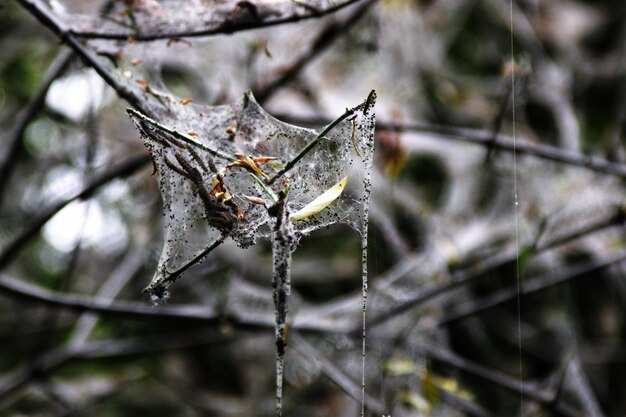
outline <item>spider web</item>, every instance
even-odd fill
[[[259,180],[253,177],[249,169],[231,165],[236,156],[271,157],[270,161],[258,165],[265,175],[272,177],[291,160],[308,144],[318,136],[318,132],[284,123],[272,117],[247,92],[238,103],[226,106],[206,107],[195,106],[196,122],[192,127],[177,130],[160,124],[137,113],[131,115],[153,158],[162,196],[165,221],[165,240],[157,271],[147,291],[157,300],[166,297],[172,274],[197,259],[199,253],[225,234],[243,248],[253,245],[259,237],[269,237],[270,230],[267,226],[270,219],[267,209],[273,204],[271,193],[276,194],[288,188],[287,208],[290,213],[295,212],[347,176],[348,182],[345,190],[329,207],[310,217],[293,222],[298,237],[336,223],[346,223],[364,237],[367,229],[367,208],[370,184],[369,174],[372,164],[374,133],[373,102],[361,106],[350,120],[343,120],[325,135],[309,153],[271,185],[261,185]],[[227,214],[230,222],[227,226],[219,222],[207,211],[199,186],[181,173],[181,159],[200,174],[200,182],[205,185],[204,194],[213,190],[218,172],[224,172],[223,184],[237,207]],[[219,209],[229,209],[215,202]]]
[[[352,3],[352,0],[308,0],[304,1],[284,0],[260,0],[222,1],[218,2],[210,0],[139,0],[110,2],[106,8],[106,14],[98,13],[98,2],[87,6],[82,2],[67,0],[60,2],[52,2],[52,9],[71,26],[73,32],[91,37],[109,39],[123,39],[129,36],[138,39],[164,39],[181,36],[191,36],[215,32],[228,32],[261,26],[265,26],[291,20],[298,20],[330,12]]]

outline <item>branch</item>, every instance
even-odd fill
[[[202,143],[197,141],[186,135],[164,125],[143,114],[142,113],[131,108],[125,109],[130,116],[138,119],[142,122],[150,125],[159,130],[161,130],[171,135],[187,144],[203,150],[216,157],[232,162],[237,159],[232,156],[227,154],[222,151],[214,149]],[[147,131],[146,135],[150,135]]]
[[[119,164],[114,166],[91,180],[83,189],[66,199],[50,206],[42,211],[22,232],[19,236],[12,240],[0,253],[0,270],[6,267],[16,256],[19,252],[41,229],[54,215],[75,200],[88,198],[97,190],[111,181],[118,178],[123,178],[132,174],[139,169],[147,164],[150,160],[148,155],[143,154],[131,157]]]
[[[132,91],[125,86],[118,83],[113,77],[98,61],[95,55],[85,47],[76,37],[72,30],[67,26],[51,12],[47,5],[40,0],[14,0],[19,3],[35,17],[45,26],[53,32],[62,42],[66,43],[87,66],[93,68],[109,86],[111,86],[122,99],[126,100],[129,104],[138,109],[145,114],[152,114],[143,104],[142,100]]]
[[[169,306],[156,306],[140,302],[126,302],[51,291],[36,285],[5,276],[0,276],[0,291],[10,296],[69,310],[80,312],[92,312],[108,316],[118,316],[126,319],[147,320],[193,321],[202,322],[208,325],[219,325],[228,324],[240,329],[275,329],[274,317],[270,315],[260,315],[241,317],[230,314],[221,314],[217,310],[202,306],[189,305]],[[322,333],[345,333],[347,329],[334,326],[333,323],[311,322],[300,323],[296,314],[290,327],[303,331]]]
[[[333,43],[350,30],[367,12],[378,0],[366,0],[363,4],[358,7],[349,17],[341,22],[333,22],[326,26],[318,35],[308,50],[306,51],[277,78],[267,85],[257,89],[254,94],[256,99],[261,103],[265,102],[281,88],[296,78],[308,64],[330,47]]]
[[[496,292],[492,295],[476,301],[469,301],[445,316],[436,324],[439,326],[446,326],[452,323],[485,311],[515,299],[519,296],[525,296],[568,281],[586,274],[598,271],[612,265],[626,260],[626,252],[621,252],[601,259],[577,265],[563,270],[557,273],[548,273],[528,281],[522,283],[518,291],[517,285]]]
[[[10,177],[18,160],[17,155],[23,134],[30,123],[36,116],[44,104],[49,89],[53,82],[64,73],[74,58],[74,54],[68,51],[64,51],[58,55],[50,67],[37,91],[20,113],[16,116],[12,126],[7,135],[3,140],[3,145],[6,149],[6,153],[0,165],[0,203],[5,190],[8,185]]]
[[[514,144],[513,138],[507,135],[499,134],[494,137],[493,132],[484,130],[460,127],[452,127],[413,122],[401,123],[382,120],[376,123],[376,131],[407,132],[419,132],[437,135],[444,139],[470,143],[508,152],[516,151],[518,155],[528,155],[565,164],[584,168],[595,171],[626,178],[626,165],[613,162],[600,157],[586,155],[552,146],[535,143],[517,138]],[[321,117],[309,118],[277,114],[275,116],[281,120],[306,126],[319,126],[327,123],[328,119]]]
[[[361,0],[346,0],[325,9],[318,9],[312,5],[308,5],[303,2],[292,0],[291,2],[294,6],[299,5],[307,12],[294,12],[285,16],[274,17],[280,12],[269,10],[265,13],[269,18],[258,17],[258,9],[256,5],[250,2],[242,1],[236,3],[235,8],[247,9],[245,15],[238,18],[238,16],[230,17],[226,14],[220,22],[206,22],[207,26],[200,29],[191,29],[175,31],[147,32],[140,32],[134,29],[116,33],[105,32],[96,30],[77,30],[69,29],[72,36],[89,39],[128,40],[129,36],[135,41],[142,42],[178,38],[202,37],[239,32],[297,22],[320,17],[331,14],[360,1]],[[257,13],[256,17],[250,19],[249,15]]]
[[[174,282],[181,275],[190,268],[201,261],[205,257],[223,243],[227,236],[226,234],[222,234],[221,236],[209,245],[190,260],[175,271],[170,273],[166,276],[156,282],[150,284],[143,292],[151,294],[163,294],[169,284]]]
[[[301,149],[295,157],[286,163],[282,169],[281,169],[268,180],[268,184],[272,184],[279,178],[291,169],[316,146],[325,136],[327,134],[340,123],[352,115],[357,111],[365,108],[369,106],[375,96],[375,91],[372,90],[365,101],[359,105],[351,109],[347,109],[343,114],[329,124],[310,142]]]
[[[62,348],[48,352],[30,362],[29,366],[23,369],[12,376],[0,379],[0,404],[31,381],[51,374],[58,369],[72,361],[81,360],[106,359],[133,356],[140,356],[200,346],[207,346],[232,341],[237,335],[216,335],[214,331],[199,331],[192,332],[187,331],[174,334],[168,334],[156,339],[154,337],[122,340],[100,340],[96,342],[88,342],[76,347]]]
[[[429,358],[464,371],[497,385],[507,390],[517,393],[542,404],[553,411],[558,415],[569,417],[580,417],[580,413],[572,407],[561,402],[555,403],[552,395],[538,390],[527,384],[522,383],[517,379],[508,376],[472,362],[444,349],[440,346],[433,346],[424,343],[420,343],[419,348],[421,352]]]
[[[323,374],[327,377],[348,395],[360,403],[362,400],[361,386],[353,381],[334,364],[326,358],[314,347],[308,343],[305,339],[295,334],[292,337],[293,345],[293,349],[304,358],[309,361],[314,361],[320,367]],[[369,410],[379,415],[384,414],[385,410],[384,404],[368,395],[363,399]]]
[[[517,252],[507,255],[494,257],[475,267],[453,273],[450,281],[444,284],[432,286],[420,292],[414,297],[406,300],[396,306],[392,307],[384,313],[374,318],[367,323],[368,327],[379,325],[394,317],[418,306],[438,296],[460,287],[468,285],[487,275],[488,273],[513,262],[517,259]],[[612,215],[562,236],[542,244],[537,244],[532,253],[537,254],[587,235],[624,222],[624,210],[618,207]],[[402,268],[399,273],[403,275],[411,271],[411,264],[409,261],[406,268]],[[353,334],[357,334],[356,328]]]

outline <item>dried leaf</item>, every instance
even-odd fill
[[[240,159],[228,165],[229,168],[237,166],[245,168],[251,172],[261,175],[266,181],[269,177],[259,168],[251,157],[247,155],[238,153],[234,155]]]
[[[263,199],[258,197],[246,195],[247,194],[241,194],[240,196],[248,201],[253,203],[255,204],[264,205],[265,203]]]
[[[344,189],[348,179],[348,175],[340,181],[308,204],[290,216],[290,220],[301,220],[312,216],[322,211],[340,196]]]

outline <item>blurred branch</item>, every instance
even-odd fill
[[[260,16],[259,10],[255,4],[244,0],[235,3],[235,9],[239,8],[246,12],[244,17],[236,18],[225,16],[223,20],[216,22],[207,22],[208,27],[196,29],[173,31],[150,32],[142,33],[135,30],[129,30],[125,32],[113,33],[94,30],[90,31],[70,29],[71,34],[77,37],[89,39],[126,40],[130,37],[135,41],[151,41],[167,39],[214,36],[212,35],[227,34],[274,26],[317,18],[334,13],[362,0],[347,0],[326,8],[318,8],[313,4],[292,0],[293,9],[300,5],[306,12],[294,12],[293,14],[276,18],[271,10],[265,11],[265,16]],[[250,14],[255,15],[250,19]]]
[[[581,413],[572,407],[561,402],[554,402],[554,397],[549,393],[540,391],[526,383],[521,383],[518,378],[513,378],[475,363],[456,355],[440,346],[434,346],[424,343],[420,343],[419,348],[422,353],[429,358],[461,370],[493,383],[503,388],[512,392],[521,394],[525,397],[540,403],[553,411],[557,415],[569,417],[581,417]]]
[[[5,149],[4,159],[0,162],[0,205],[3,199],[3,195],[15,166],[18,159],[17,155],[24,132],[32,120],[33,120],[44,105],[48,91],[53,82],[62,75],[69,66],[75,55],[70,51],[62,51],[55,59],[48,70],[41,84],[26,106],[19,113],[15,118],[11,128],[3,140],[3,146]]]
[[[406,123],[377,120],[376,125],[376,131],[407,132],[419,132],[437,135],[444,139],[470,143],[485,146],[488,150],[489,148],[511,152],[516,151],[517,155],[529,155],[552,161],[626,178],[626,165],[609,161],[604,158],[582,154],[543,144],[533,143],[527,140],[522,140],[518,137],[514,143],[512,137],[501,134],[494,135],[493,131],[459,127],[454,127],[411,122]],[[277,114],[275,116],[290,123],[295,123],[307,126],[318,126],[327,123],[328,119],[317,117],[299,117],[291,115]]]
[[[221,314],[217,309],[204,306],[190,305],[166,306],[156,306],[145,303],[117,301],[73,294],[62,293],[48,290],[39,286],[27,283],[5,275],[0,277],[0,291],[10,296],[70,310],[81,312],[92,312],[109,316],[120,316],[126,319],[199,321],[207,324],[220,325],[229,324],[240,329],[274,329],[275,325],[273,315],[260,315],[241,317],[230,314]],[[338,327],[326,322],[308,320],[300,325],[297,313],[290,328],[314,332],[345,333],[347,329],[343,327]]]
[[[577,396],[588,417],[603,417],[605,416],[592,389],[587,376],[584,371],[582,364],[578,355],[573,355],[567,366],[566,375],[569,374],[570,378],[565,378],[564,382]]]
[[[360,403],[362,398],[361,386],[353,381],[334,364],[326,358],[313,346],[307,342],[304,338],[300,337],[296,334],[291,335],[292,343],[292,348],[306,360],[310,361],[314,361],[320,366],[323,373],[327,377],[348,395]],[[379,415],[385,413],[385,406],[377,400],[366,394],[364,400],[366,405],[370,412],[373,412]]]
[[[494,257],[474,267],[454,272],[449,282],[440,285],[436,285],[419,292],[415,297],[406,300],[396,306],[390,308],[384,313],[370,320],[367,326],[374,326],[379,325],[396,316],[420,305],[435,297],[446,293],[456,288],[470,284],[483,277],[489,273],[507,264],[514,262],[517,258],[517,253],[507,254],[507,255]],[[573,231],[543,244],[533,243],[533,254],[537,254],[582,237],[624,222],[624,212],[622,208],[617,208],[611,215],[594,223]],[[411,271],[414,261],[410,260],[402,263],[397,274],[403,275]]]
[[[36,236],[43,226],[57,213],[72,202],[76,200],[88,198],[97,190],[113,180],[131,175],[150,161],[149,155],[141,154],[129,158],[97,176],[94,177],[84,188],[68,198],[50,206],[42,211],[29,225],[0,252],[0,270],[6,267],[18,254],[31,239]]]
[[[125,100],[143,113],[149,116],[152,114],[139,97],[133,92],[125,86],[118,83],[113,77],[98,61],[94,54],[77,39],[70,28],[51,12],[47,5],[40,0],[15,0],[35,17],[38,19],[41,24],[49,29],[62,41],[67,44],[84,63],[95,70],[107,84],[115,90],[119,97]]]
[[[73,360],[80,360],[107,359],[128,356],[139,356],[201,346],[205,346],[232,341],[237,336],[217,334],[213,331],[190,332],[186,331],[176,334],[164,334],[157,338],[152,338],[121,340],[103,340],[95,342],[88,342],[79,347],[62,348],[47,352],[31,362],[29,366],[11,376],[0,380],[0,404],[4,401],[31,382],[51,374],[58,369]]]
[[[457,395],[452,392],[442,388],[436,387],[438,396],[442,401],[447,403],[451,406],[461,411],[466,415],[476,417],[492,417],[492,415],[473,401],[467,399]]]
[[[128,251],[124,258],[112,272],[107,279],[97,291],[97,298],[113,299],[138,271],[143,265],[143,254],[145,249],[141,246],[138,246]],[[78,347],[85,343],[89,335],[93,329],[98,319],[97,315],[88,311],[82,315],[77,319],[68,342],[71,347]]]
[[[298,58],[277,78],[266,85],[253,90],[256,99],[261,103],[265,102],[281,88],[295,79],[301,73],[303,69],[332,45],[351,29],[367,12],[378,0],[365,0],[349,17],[340,22],[332,22],[325,27],[318,35],[307,50]]]
[[[607,257],[577,265],[573,267],[568,268],[556,273],[549,273],[525,282],[522,282],[518,292],[517,285],[497,292],[492,295],[476,301],[469,301],[445,316],[436,324],[439,326],[444,326],[482,312],[515,299],[519,296],[525,296],[568,281],[586,274],[598,271],[612,265],[626,260],[626,252],[621,252]]]

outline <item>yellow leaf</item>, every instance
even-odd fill
[[[344,189],[348,179],[347,175],[340,181],[301,209],[289,217],[290,220],[301,220],[312,216],[320,212],[326,208],[340,196]]]
[[[384,366],[385,370],[393,376],[400,376],[412,374],[417,371],[417,367],[415,363],[411,359],[405,358],[393,358],[386,361]]]

